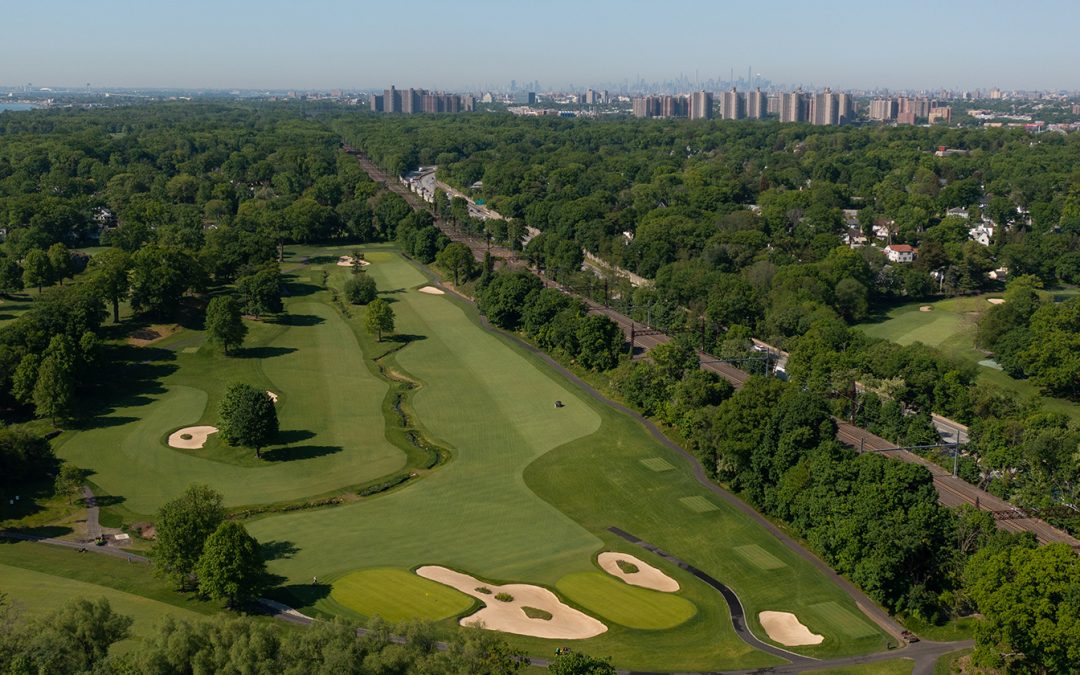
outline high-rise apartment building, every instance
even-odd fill
[[[659,117],[667,118],[682,117],[688,117],[690,106],[690,100],[684,96],[647,96],[632,99],[632,106],[633,115],[640,118]]]
[[[398,113],[402,112],[402,103],[401,92],[397,91],[393,85],[384,91],[383,100],[383,112],[388,113]]]
[[[713,115],[713,98],[711,93],[703,91],[699,91],[692,94],[690,99],[689,114],[690,119],[711,119]]]
[[[768,104],[765,94],[761,92],[760,88],[756,88],[754,92],[748,92],[746,96],[746,117],[753,119],[763,119],[768,113]]]
[[[782,94],[780,98],[780,108],[779,113],[781,122],[802,122],[807,121],[807,104],[804,95],[801,90]]]
[[[373,96],[373,102],[372,109],[377,112],[410,114],[425,113],[459,112],[463,110],[472,111],[474,104],[474,99],[470,96],[463,97],[460,95],[429,92],[425,90],[410,88],[401,92],[392,86],[381,95]]]
[[[872,100],[870,104],[869,114],[870,120],[881,121],[890,121],[896,118],[897,112],[897,102],[893,99],[879,99]]]
[[[928,116],[928,122],[932,125],[941,122],[948,124],[951,122],[951,118],[952,108],[949,106],[945,106],[941,107],[934,107],[930,109]]]
[[[836,95],[832,94],[831,90],[827,88],[822,92],[812,95],[809,116],[809,120],[812,124],[819,125],[839,125],[839,110]]]
[[[723,119],[741,119],[745,117],[745,98],[733,88],[729,91],[723,92],[721,96],[721,111]]]

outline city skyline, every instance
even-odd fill
[[[0,44],[0,81],[7,85],[120,87],[214,89],[382,89],[387,83],[441,90],[470,90],[517,81],[539,81],[548,89],[562,89],[619,83],[683,81],[693,83],[745,78],[747,71],[778,84],[855,89],[933,89],[1080,90],[1080,76],[1073,68],[1069,33],[1080,10],[1064,0],[1035,0],[1021,11],[1002,2],[910,3],[901,11],[843,1],[812,9],[789,1],[773,4],[767,13],[753,7],[690,2],[656,11],[642,1],[573,3],[562,0],[532,6],[476,0],[447,7],[425,0],[402,6],[324,0],[312,3],[234,1],[226,5],[200,0],[176,6],[109,0],[92,5],[63,0],[45,6],[28,3],[7,9],[9,33]]]

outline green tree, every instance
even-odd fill
[[[40,293],[44,285],[51,283],[52,279],[52,267],[47,253],[39,249],[33,249],[27,253],[23,261],[23,282],[25,286],[37,288]]]
[[[377,298],[377,288],[375,280],[369,275],[365,274],[357,274],[346,281],[344,288],[344,292],[347,299],[351,304],[364,305],[369,304]]]
[[[490,280],[479,295],[478,307],[494,325],[509,330],[515,330],[520,322],[528,296],[542,287],[541,281],[534,275],[526,271],[504,272],[492,275]]]
[[[228,386],[219,408],[221,437],[230,445],[247,447],[255,449],[257,457],[261,457],[261,449],[273,441],[278,432],[278,419],[273,401],[266,392],[246,384],[238,383]]]
[[[71,503],[71,496],[78,492],[83,482],[83,474],[82,470],[72,464],[66,462],[62,464],[54,482],[54,494],[65,496],[69,504]]]
[[[1064,543],[1031,548],[1016,546],[1002,550],[988,549],[977,554],[969,561],[965,573],[967,590],[982,617],[976,625],[976,661],[981,665],[1022,673],[1056,673],[1075,672],[1080,664],[1080,559]]]
[[[247,332],[247,328],[241,317],[239,302],[231,296],[219,296],[211,299],[207,307],[205,321],[205,327],[209,340],[221,345],[225,354],[229,354],[230,349],[238,347],[242,344]]]
[[[51,278],[63,285],[63,280],[72,274],[72,260],[70,251],[61,243],[55,243],[47,250],[47,255],[51,271]]]
[[[15,260],[9,257],[5,256],[0,259],[0,293],[6,294],[10,294],[23,289],[24,285],[23,282],[22,269]]]
[[[36,414],[41,417],[47,417],[55,424],[57,419],[66,415],[69,411],[74,396],[76,356],[71,340],[64,335],[56,335],[49,343],[37,372],[37,380],[33,389],[33,400]]]
[[[117,248],[112,248],[94,257],[91,262],[93,281],[112,305],[114,323],[119,323],[119,306],[121,301],[126,298],[130,288],[130,282],[129,275],[131,267],[131,256],[124,250]]]
[[[258,542],[250,536],[242,524],[234,521],[224,521],[207,539],[195,569],[200,593],[213,599],[224,599],[231,608],[257,598],[265,584],[265,564],[261,556]]]
[[[395,321],[395,316],[393,310],[387,302],[381,298],[377,298],[368,304],[365,325],[369,333],[373,334],[377,336],[377,340],[381,342],[384,333],[390,333],[394,331]]]
[[[128,637],[133,618],[115,613],[106,598],[95,601],[84,599],[74,600],[57,611],[16,628],[10,645],[0,644],[0,667],[11,673],[83,673],[96,672],[113,644]]]
[[[578,362],[586,368],[598,371],[608,370],[618,365],[620,355],[623,350],[624,336],[618,325],[606,316],[593,314],[585,317],[578,323],[577,338],[579,349],[577,356]]]
[[[226,513],[224,508],[222,495],[205,485],[192,485],[179,497],[166,503],[158,512],[154,523],[156,532],[152,555],[157,569],[183,588],[188,588],[197,563],[202,553],[206,539],[224,522]]]
[[[240,277],[236,284],[238,294],[245,313],[259,317],[263,315],[277,313],[283,310],[280,275],[276,263],[271,263],[253,274]]]
[[[148,312],[163,315],[168,315],[175,312],[184,293],[202,284],[202,270],[197,261],[187,253],[179,249],[150,245],[141,247],[132,257],[131,282],[131,302],[133,310],[137,312]]]
[[[470,248],[462,243],[456,242],[448,245],[436,255],[436,262],[444,269],[452,274],[455,286],[459,285],[461,280],[468,280],[474,273],[477,265]]]

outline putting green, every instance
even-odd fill
[[[394,622],[410,619],[438,620],[459,615],[470,609],[474,603],[473,598],[458,591],[404,570],[388,568],[358,570],[333,581],[330,599],[364,617],[378,616]]]
[[[305,498],[378,478],[399,470],[406,463],[405,453],[387,440],[381,406],[389,385],[369,371],[351,328],[332,307],[307,297],[290,298],[283,324],[252,322],[245,352],[227,358],[208,348],[194,354],[169,354],[153,367],[176,369],[161,379],[161,390],[128,397],[131,402],[98,419],[96,428],[65,435],[57,449],[58,456],[93,472],[92,479],[105,493],[124,498],[123,507],[135,514],[149,514],[193,483],[206,483],[223,494],[229,506],[259,504]],[[264,450],[265,461],[255,460],[250,451],[225,447],[220,439],[212,435],[205,449],[193,454],[167,447],[162,440],[169,431],[195,424],[217,424],[217,406],[227,384],[241,380],[284,395],[278,411],[284,445]],[[248,466],[230,460],[240,456]]]
[[[566,576],[556,584],[556,588],[568,599],[593,614],[629,628],[648,630],[668,629],[683,624],[698,612],[694,604],[679,596],[632,586],[600,572],[584,572]]]

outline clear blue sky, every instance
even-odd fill
[[[845,87],[1080,88],[1080,0],[897,0],[893,1],[687,0],[12,0],[4,2],[0,35],[0,84],[152,86],[231,88],[310,88],[406,86],[449,88],[538,80],[545,86],[636,80],[661,81],[679,76],[726,79],[730,68],[745,75],[747,66],[776,83],[804,83]]]

